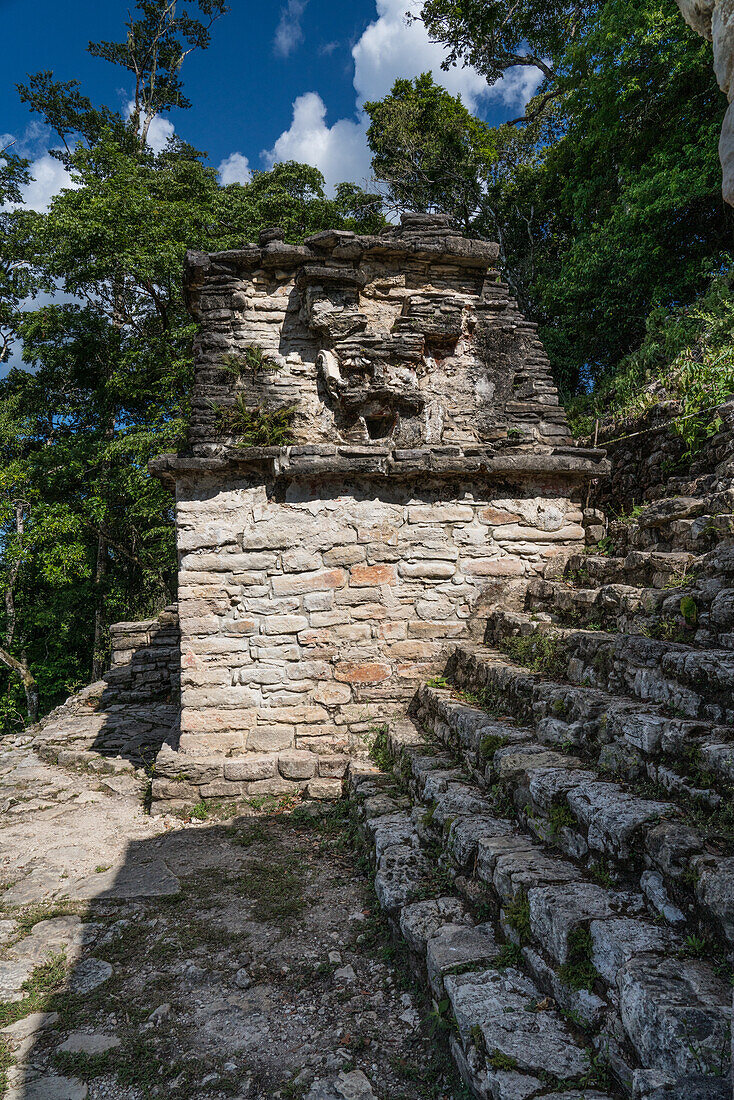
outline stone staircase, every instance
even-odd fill
[[[496,610],[489,619],[484,644],[458,644],[442,676],[421,687],[412,703],[411,720],[387,732],[379,772],[352,767],[350,782],[357,817],[374,862],[377,898],[408,947],[413,966],[430,988],[437,1014],[445,1022],[455,1061],[474,1096],[495,1099],[632,1097],[636,1100],[722,1100],[731,1096],[731,1020],[734,925],[734,530],[730,492],[697,483],[702,495],[659,499],[623,523],[611,523],[602,553],[574,556],[562,580],[530,582],[524,612]]]

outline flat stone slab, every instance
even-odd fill
[[[306,1100],[376,1100],[370,1081],[362,1071],[356,1070],[349,1072],[339,1073],[337,1077],[332,1080],[315,1080],[306,1096]]]
[[[82,1032],[74,1032],[57,1048],[59,1052],[82,1053],[91,1055],[100,1054],[120,1046],[121,1041],[117,1036],[99,1033],[93,1034]]]
[[[461,867],[466,867],[476,858],[478,842],[482,838],[509,834],[513,828],[511,822],[488,815],[470,815],[456,817],[450,826],[448,836],[448,847],[457,863]]]
[[[631,959],[619,972],[617,978],[622,1022],[644,1065],[673,1079],[706,1070],[714,1077],[726,1068],[731,1038],[731,990],[719,979],[715,978],[706,964],[696,960],[644,955]]]
[[[66,894],[73,900],[88,900],[94,898],[107,898],[130,899],[134,898],[170,896],[180,892],[180,884],[178,878],[171,872],[163,860],[153,860],[137,865],[124,865],[118,869],[91,875],[69,885]]]
[[[88,1093],[87,1085],[75,1079],[56,1075],[40,1077],[30,1080],[10,1089],[6,1094],[5,1100],[86,1100]]]
[[[372,834],[376,857],[379,859],[383,852],[390,847],[399,844],[411,844],[416,847],[418,839],[415,825],[409,815],[404,813],[398,813],[370,819],[366,827],[368,832]]]
[[[463,1042],[472,1042],[474,1029],[479,1028],[489,1055],[496,1051],[502,1058],[513,1060],[517,1072],[535,1076],[547,1072],[561,1079],[572,1079],[582,1075],[589,1067],[587,1053],[576,1044],[568,1028],[554,1010],[528,1011],[529,1005],[543,1000],[533,982],[519,971],[509,968],[504,971],[489,970],[444,977],[444,985],[452,1006]]]
[[[63,952],[69,962],[74,962],[79,956],[82,945],[89,938],[90,932],[85,930],[79,917],[71,915],[38,922],[28,935],[12,946],[6,958],[0,964],[0,997],[18,1001],[22,996],[20,988],[35,967],[44,962],[50,955]]]
[[[393,911],[408,902],[429,874],[430,868],[427,860],[421,852],[409,845],[399,844],[386,849],[380,859],[375,879],[375,888],[380,905],[388,911]]]
[[[668,929],[643,921],[626,918],[614,918],[605,920],[592,921],[589,927],[592,943],[592,962],[597,971],[612,987],[616,986],[617,973],[631,957],[642,952],[664,953],[673,950],[673,937]]]
[[[587,882],[570,882],[561,891],[554,886],[531,889],[528,893],[530,923],[534,938],[560,964],[566,963],[568,958],[568,937],[575,929],[591,919],[603,919],[615,915],[614,898],[608,891],[597,885]]]
[[[449,924],[444,927],[438,935],[427,942],[427,970],[429,983],[434,993],[439,995],[442,989],[442,979],[453,972],[483,964],[488,964],[499,952],[492,927],[486,923],[471,928]]]
[[[12,1024],[0,1029],[0,1034],[8,1039],[18,1041],[23,1040],[35,1035],[44,1028],[54,1026],[58,1020],[58,1013],[34,1012]]]
[[[67,989],[69,993],[79,995],[89,993],[109,980],[113,973],[113,968],[108,962],[90,957],[81,961],[74,969],[67,983]]]
[[[697,1076],[682,1079],[674,1084],[662,1086],[647,1095],[646,1100],[730,1100],[732,1093],[730,1081],[724,1078],[705,1078]]]
[[[445,897],[437,899],[415,902],[402,908],[400,916],[400,925],[401,931],[410,948],[418,954],[422,954],[426,948],[427,941],[440,934],[441,930],[448,925],[452,926],[461,925],[471,926],[473,922],[462,902],[456,897]]]

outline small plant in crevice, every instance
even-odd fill
[[[700,958],[705,956],[710,952],[711,946],[706,938],[697,935],[693,933],[686,936],[683,944],[678,953],[680,958]]]
[[[576,991],[584,990],[591,991],[599,976],[593,964],[593,946],[590,931],[586,928],[581,927],[573,929],[569,934],[567,944],[567,961],[560,967],[559,974],[562,981],[572,989]]]
[[[688,628],[683,621],[676,616],[662,617],[650,625],[643,628],[643,635],[654,639],[675,642],[683,642],[687,640],[688,634]]]
[[[566,805],[553,805],[550,810],[548,815],[550,836],[555,836],[559,834],[563,828],[573,828],[576,824],[576,820],[570,808]]]
[[[266,354],[259,345],[250,345],[244,349],[242,355],[227,353],[221,358],[221,367],[238,378],[243,377],[245,373],[249,372],[256,375],[263,371],[276,371],[280,370],[280,364],[274,359]]]
[[[256,447],[289,446],[293,441],[292,423],[296,412],[296,407],[284,407],[267,409],[263,406],[253,407],[248,405],[244,394],[238,394],[233,405],[216,407],[220,420],[220,430],[228,435],[235,436],[239,447]]]
[[[435,1038],[439,1034],[451,1032],[454,1026],[454,1021],[450,1001],[447,997],[436,1003],[426,1018],[426,1024],[428,1032],[431,1038]]]
[[[635,522],[648,506],[642,503],[636,503],[638,504],[633,504],[629,512],[624,512],[614,517],[614,520],[627,526]]]
[[[531,940],[530,906],[527,896],[524,892],[520,892],[504,906],[504,916],[507,923],[516,933],[521,946]]]
[[[553,679],[562,679],[566,676],[568,660],[562,638],[556,633],[538,631],[530,635],[503,639],[499,647],[512,660],[532,671]]]
[[[704,757],[700,746],[694,742],[689,742],[683,746],[682,754],[683,758],[682,763],[673,765],[673,769],[680,775],[699,788],[706,789],[711,789],[721,784],[721,777],[706,767]]]
[[[0,1001],[0,1027],[6,1027],[34,1012],[51,1011],[58,1006],[57,994],[67,977],[68,961],[64,950],[47,955],[45,961],[36,966],[21,987],[22,999],[15,1001]]]
[[[605,858],[601,857],[600,859],[592,862],[588,868],[588,874],[592,881],[598,885],[604,887],[611,887],[613,884],[613,879],[611,875]]]
[[[421,817],[421,821],[424,827],[429,828],[433,822],[433,818],[437,808],[437,802],[433,799],[428,806],[428,807]]]
[[[508,968],[521,968],[523,961],[522,951],[519,945],[511,942],[504,943],[490,965],[494,968],[500,970]]]
[[[487,1061],[491,1068],[498,1070],[512,1071],[518,1069],[518,1064],[515,1058],[496,1048],[486,1054]]]
[[[611,536],[607,535],[599,540],[596,544],[585,547],[583,552],[590,555],[609,557],[614,557],[616,548],[614,540]]]
[[[372,738],[369,748],[369,755],[371,760],[379,767],[381,771],[387,772],[391,770],[394,760],[389,748],[388,739],[388,726],[375,727],[371,732]]]
[[[517,818],[517,812],[514,803],[511,791],[506,784],[500,782],[491,785],[488,791],[489,796],[491,800],[493,809],[497,816],[513,820]]]
[[[428,687],[438,689],[447,689],[451,687],[450,683],[446,677],[441,675],[433,677],[426,682]]]
[[[508,736],[493,734],[489,734],[482,738],[480,745],[480,753],[484,760],[491,760],[494,756],[495,752],[504,747],[508,744],[509,740]]]
[[[455,692],[456,697],[468,705],[482,710],[490,716],[497,718],[504,717],[505,710],[500,701],[490,689],[485,687],[474,691],[463,689],[457,689]]]
[[[682,597],[679,607],[681,615],[689,629],[693,629],[697,625],[698,619],[698,609],[696,601],[691,595],[686,595]]]

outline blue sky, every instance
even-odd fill
[[[275,160],[292,158],[312,162],[323,171],[330,186],[345,178],[366,184],[370,173],[361,103],[384,96],[398,76],[412,76],[427,69],[478,114],[494,122],[516,115],[533,90],[534,72],[518,70],[504,85],[490,90],[472,69],[441,73],[442,50],[429,42],[421,24],[407,25],[404,14],[415,0],[231,0],[232,11],[215,24],[211,49],[187,59],[183,85],[194,106],[158,122],[151,141],[164,141],[172,125],[180,135],[208,153],[210,162],[221,170],[222,181],[246,180],[248,170],[269,168]],[[60,166],[45,155],[50,139],[33,122],[14,87],[30,72],[51,68],[59,80],[78,79],[93,101],[123,108],[132,93],[123,71],[85,53],[88,40],[121,38],[128,4],[122,0],[0,0],[5,45],[0,100],[0,134],[15,138],[18,150],[33,158],[38,180],[28,193],[29,204],[42,208],[65,181]]]

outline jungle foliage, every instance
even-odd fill
[[[156,156],[144,140],[152,119],[174,106],[186,106],[180,74],[187,52],[207,47],[212,22],[226,10],[220,0],[199,0],[175,6],[161,0],[140,0],[123,42],[90,44],[90,51],[134,75],[135,93],[131,117],[91,103],[76,82],[57,81],[49,71],[31,76],[19,94],[55,134],[56,155],[68,169],[73,186],[58,193],[45,214],[26,210],[20,202],[30,167],[9,148],[0,155],[0,361],[22,350],[23,367],[13,357],[11,370],[0,382],[0,733],[19,728],[105,669],[110,623],[154,614],[175,597],[176,563],[171,496],[147,471],[148,460],[179,445],[185,430],[191,378],[193,325],[182,303],[181,275],[186,248],[226,249],[256,238],[262,227],[279,223],[291,242],[331,226],[373,233],[383,225],[379,201],[348,182],[327,199],[322,174],[309,166],[286,162],[242,185],[220,186],[204,155],[176,137]],[[35,307],[29,296],[43,292],[47,303]]]
[[[481,0],[423,0],[422,16],[431,36],[449,50],[447,64],[473,64],[494,84],[503,77],[517,81],[530,75],[537,89],[520,120],[488,132],[478,129],[457,164],[483,156],[479,195],[471,219],[472,232],[500,242],[502,266],[523,309],[540,324],[556,377],[566,397],[613,374],[620,361],[640,346],[650,311],[689,305],[704,291],[712,275],[729,268],[734,212],[722,201],[717,145],[726,103],[714,77],[710,45],[686,26],[672,0],[596,0],[592,3],[521,1],[513,6]],[[377,170],[394,202],[405,207],[422,200],[421,180],[405,195],[405,178],[395,188],[396,168],[415,151],[410,136],[400,148],[397,122],[407,111],[405,81],[371,113],[370,140]],[[450,156],[453,131],[438,126],[424,136],[424,146],[436,146],[424,159],[439,163]],[[434,93],[423,77],[410,92],[413,116],[419,117]],[[443,207],[454,209],[454,177],[445,177]],[[383,146],[389,134],[393,146],[386,164]],[[454,115],[466,110],[455,100]]]

